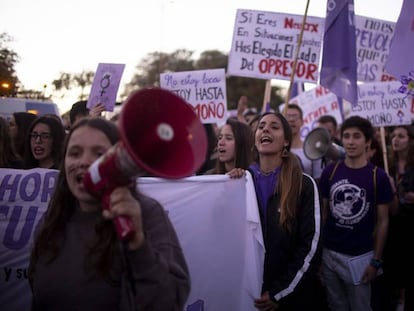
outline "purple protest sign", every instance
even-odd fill
[[[117,93],[122,75],[126,64],[121,64],[99,63],[94,79],[92,86],[90,95],[87,104],[87,108],[91,109],[95,106],[100,103],[104,104],[105,108],[105,111],[113,111],[115,106]]]

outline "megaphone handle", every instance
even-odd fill
[[[132,222],[130,218],[126,216],[118,216],[113,220],[118,237],[122,240],[128,240],[132,238],[132,236],[135,232],[133,229]],[[110,210],[110,206],[109,201],[110,197],[110,193],[105,193],[102,198],[103,202],[103,208],[109,210]]]

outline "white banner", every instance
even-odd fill
[[[196,176],[178,180],[170,180],[155,178],[139,178],[138,183],[139,190],[157,199],[167,211],[176,230],[189,267],[191,279],[191,292],[184,311],[224,311],[233,310],[244,311],[255,310],[253,301],[260,293],[264,255],[264,247],[254,187],[250,174],[244,179],[231,180],[227,175],[212,175],[208,176]],[[42,169],[22,170],[0,169],[0,305],[11,311],[30,310],[31,293],[27,278],[27,270],[34,229],[45,211],[56,181],[57,171]]]

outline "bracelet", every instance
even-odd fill
[[[370,265],[375,268],[378,269],[382,267],[383,263],[384,262],[380,259],[378,259],[372,258],[370,262]]]

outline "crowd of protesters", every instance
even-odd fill
[[[303,124],[303,113],[299,106],[290,103],[284,111],[260,114],[248,107],[246,96],[240,99],[236,117],[229,117],[222,126],[205,125],[209,140],[209,146],[205,162],[196,175],[227,174],[232,178],[241,178],[248,172],[253,175],[266,251],[265,256],[262,293],[251,302],[259,310],[281,310],[384,311],[413,310],[413,269],[409,261],[414,203],[414,125],[404,125],[386,128],[386,151],[382,150],[376,130],[368,120],[357,116],[347,118],[339,125],[334,117],[326,115],[321,117],[316,124],[327,129],[332,142],[344,148],[344,156],[340,158],[310,160],[306,157],[300,131]],[[116,124],[116,119],[100,123],[86,120],[99,119],[104,107],[100,104],[90,110],[86,108],[86,100],[74,104],[69,114],[69,124],[64,124],[60,116],[50,115],[38,116],[24,112],[17,112],[7,121],[0,117],[0,167],[20,169],[42,168],[53,169],[66,168],[72,155],[67,153],[77,132],[98,135],[106,144],[103,152],[118,140],[109,138],[118,133],[107,124]],[[62,216],[49,214],[38,241],[33,264],[43,269],[48,265],[39,261],[49,249],[48,234],[58,230],[59,216],[63,223],[69,219]],[[128,198],[126,205],[134,206],[143,200],[139,208],[146,212],[146,205],[158,206],[126,188],[119,192]],[[188,292],[187,267],[181,254],[176,254],[181,266],[180,272],[183,279],[181,296],[177,306],[182,305]],[[96,206],[71,188],[69,205]],[[57,192],[51,205],[59,211],[62,203],[57,201],[62,194]],[[65,188],[70,171],[65,171],[59,179]],[[147,245],[140,235],[132,249]],[[86,152],[93,142],[83,139],[80,144]],[[33,279],[35,286],[51,280]],[[104,250],[100,239],[96,245],[98,253]],[[141,230],[141,215],[136,226]],[[355,266],[361,271],[359,275],[354,273]],[[169,228],[168,220],[161,218]],[[68,246],[61,244],[62,252]],[[175,279],[170,285],[178,286]],[[85,168],[93,162],[91,157]],[[41,296],[41,290],[37,287],[37,294]],[[51,257],[59,258],[58,252]],[[53,242],[59,246],[60,239]],[[107,243],[108,251],[113,246]],[[99,270],[99,257],[96,263]],[[106,215],[109,219],[115,215]]]
[[[346,118],[339,127],[334,116],[324,115],[316,122],[316,127],[324,127],[330,135],[331,142],[338,148],[343,148],[343,155],[337,158],[307,159],[303,149],[304,140],[297,135],[304,123],[302,110],[298,105],[288,104],[282,115],[276,113],[277,118],[273,123],[266,121],[268,114],[251,113],[245,98],[240,100],[236,118],[241,122],[249,124],[255,133],[255,151],[276,146],[269,154],[278,155],[282,163],[272,170],[282,170],[287,157],[287,151],[278,149],[276,145],[288,141],[289,153],[295,154],[301,165],[304,176],[309,175],[317,182],[322,216],[321,237],[318,246],[322,255],[318,260],[320,286],[314,286],[323,290],[323,295],[316,295],[308,289],[307,294],[313,294],[316,301],[319,297],[322,306],[318,310],[346,311],[363,310],[385,311],[406,310],[414,310],[413,301],[413,270],[409,262],[410,238],[413,234],[410,224],[413,220],[414,210],[414,130],[413,124],[385,128],[385,142],[386,150],[382,150],[379,129],[374,128],[370,122],[364,118],[356,116]],[[270,288],[263,288],[264,297],[271,293],[270,302],[259,309],[264,310],[305,310],[291,306],[290,297],[305,301],[307,296],[303,291],[304,281],[296,287],[291,284],[283,290],[291,292],[285,297],[277,291],[279,284],[276,280]],[[263,182],[255,177],[255,184],[259,207],[271,203],[275,196],[283,200],[283,187],[289,185],[289,178],[279,174],[267,194],[263,194]],[[258,168],[261,162],[257,158],[247,169],[255,176],[264,176],[267,171]],[[275,237],[267,236],[268,223],[262,219],[262,226],[264,230],[265,244],[274,243]],[[287,130],[282,126],[286,121],[290,126],[292,140],[287,139]],[[287,269],[272,277],[286,280]],[[280,227],[283,211],[281,207],[273,215],[279,219]],[[294,248],[286,250],[279,246],[279,250],[294,255]],[[275,133],[283,127],[285,135],[280,137]],[[229,175],[239,177],[240,173],[233,170]],[[305,237],[297,235],[292,240],[300,241]],[[307,205],[303,204],[295,212],[299,212]],[[355,276],[355,269],[359,269],[361,274]],[[298,227],[303,223],[296,221]],[[262,214],[269,213],[267,208]],[[275,250],[265,249],[268,253]],[[295,262],[293,256],[289,262]],[[264,275],[264,280],[270,276]]]

